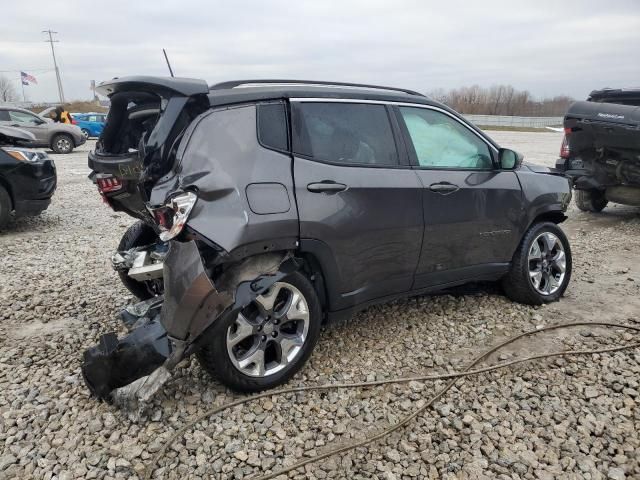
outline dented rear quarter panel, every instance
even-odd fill
[[[157,183],[151,194],[151,204],[162,204],[168,195],[177,189],[197,189],[198,200],[188,221],[188,227],[210,240],[232,256],[240,258],[257,253],[295,248],[299,233],[297,208],[293,192],[291,156],[265,148],[258,141],[256,130],[256,104],[214,109],[204,113],[193,122],[180,147],[174,171]]]

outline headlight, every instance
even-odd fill
[[[12,148],[3,148],[3,150],[17,160],[27,162],[37,162],[40,158],[38,152],[24,149]]]
[[[186,192],[173,196],[165,206],[154,209],[149,209],[157,223],[161,232],[159,236],[162,241],[168,241],[176,237],[182,231],[197,200],[197,195],[192,192]]]

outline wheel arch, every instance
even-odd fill
[[[2,176],[0,176],[0,186],[2,186],[7,192],[9,196],[11,204],[11,210],[15,209],[15,202],[14,193],[11,187],[11,184]]]
[[[301,264],[299,271],[305,275],[311,282],[317,294],[323,314],[324,320],[326,320],[326,314],[330,308],[329,290],[328,283],[329,279],[326,266],[323,262],[322,254],[318,254],[318,251],[303,250],[302,248],[286,248],[281,243],[281,248],[276,248],[262,251],[262,249],[245,251],[245,255],[238,255],[238,251],[231,255],[226,255],[220,256],[221,250],[219,246],[202,242],[200,245],[201,253],[205,257],[213,258],[213,263],[216,264],[214,276],[217,277],[230,268],[234,268],[239,264],[251,258],[259,257],[265,255],[282,254],[283,257],[289,256],[298,259]]]
[[[568,218],[562,210],[556,209],[548,209],[537,214],[528,225],[527,230],[532,226],[537,223],[548,221],[557,224],[564,222]]]
[[[61,135],[61,134],[67,136],[71,141],[74,149],[78,146],[73,134],[69,132],[62,130],[56,130],[51,133],[51,134],[49,138],[49,142],[48,147],[52,149],[53,149],[53,142],[56,136]]]

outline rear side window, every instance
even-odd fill
[[[9,112],[5,110],[0,110],[0,121],[10,121]]]
[[[390,122],[385,106],[368,104],[330,103],[302,102],[296,105],[294,120],[294,152],[323,162],[352,165],[370,165],[374,166],[387,165],[398,165],[398,155]]]
[[[288,131],[284,104],[280,103],[268,103],[266,104],[258,104],[257,108],[258,138],[260,144],[267,148],[282,151],[288,151]]]

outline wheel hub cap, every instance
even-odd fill
[[[563,244],[557,236],[550,232],[544,232],[537,236],[532,243],[528,253],[529,273],[530,280],[534,289],[539,293],[543,295],[551,295],[557,292],[563,285],[566,273],[566,255]]]
[[[306,340],[309,326],[309,311],[307,301],[299,290],[294,286],[285,282],[277,282],[270,289],[241,311],[233,324],[227,330],[227,351],[234,366],[243,374],[254,377],[264,377],[275,374],[283,369],[299,355]]]

